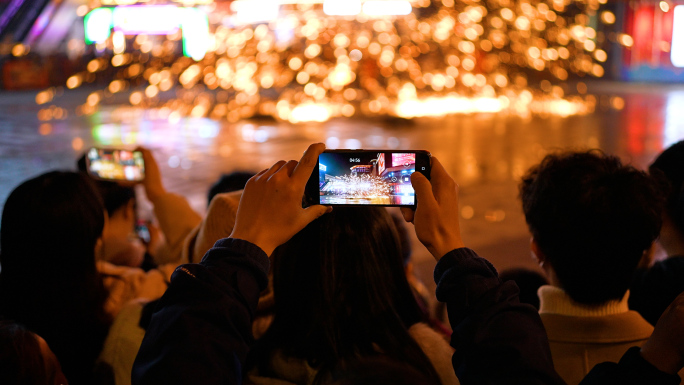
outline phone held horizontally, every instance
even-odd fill
[[[91,148],[88,152],[86,158],[86,162],[88,173],[95,178],[105,180],[117,181],[138,182],[144,180],[145,174],[145,166],[142,152],[118,149]]]
[[[320,204],[335,206],[416,206],[415,193],[410,180],[411,174],[417,171],[429,178],[430,174],[430,153],[423,150],[327,150],[319,156],[317,165],[307,184],[304,202],[308,205]]]

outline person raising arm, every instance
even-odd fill
[[[235,227],[230,237],[218,241],[199,264],[180,265],[173,274],[169,288],[157,306],[134,364],[132,375],[133,384],[165,383],[170,384],[241,384],[243,379],[242,366],[253,340],[251,326],[260,291],[266,287],[270,255],[277,246],[285,242],[309,223],[332,209],[322,206],[301,207],[305,184],[314,169],[318,156],[326,148],[322,143],[309,146],[300,161],[278,162],[270,168],[259,173],[248,182],[239,205]]]

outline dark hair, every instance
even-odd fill
[[[273,252],[273,277],[275,304],[275,316],[270,328],[258,343],[250,359],[258,362],[260,372],[268,374],[268,361],[275,350],[282,350],[285,355],[306,360],[311,367],[319,370],[314,383],[320,383],[330,376],[336,366],[352,363],[363,357],[377,356],[382,352],[391,359],[414,367],[421,373],[439,382],[435,369],[417,344],[408,333],[407,328],[421,320],[420,310],[412,294],[405,276],[397,232],[390,216],[385,209],[369,207],[357,208],[339,208],[313,222]]]
[[[46,340],[61,363],[65,374],[74,384],[87,383],[91,368],[101,349],[110,321],[104,310],[107,294],[95,263],[95,246],[103,230],[105,215],[102,203],[86,175],[70,172],[50,172],[25,182],[13,190],[4,206],[0,236],[2,270],[0,274],[0,313],[25,325]]]
[[[101,197],[105,208],[110,215],[119,209],[127,205],[130,200],[136,197],[134,188],[132,187],[123,186],[117,182],[100,180],[93,179],[93,183]],[[88,175],[85,161],[86,155],[84,154],[77,162],[77,166],[80,171],[85,174]]]
[[[527,224],[539,247],[553,268],[562,287],[574,301],[585,304],[599,304],[612,299],[621,299],[628,288],[637,265],[643,254],[657,237],[661,226],[661,213],[662,198],[653,179],[647,174],[632,167],[623,165],[617,157],[606,155],[599,151],[573,152],[548,155],[525,175],[520,186],[520,194]]]
[[[0,320],[0,383],[4,385],[43,385],[50,384],[44,358],[38,341],[35,335],[25,327],[17,323],[5,320]]]
[[[420,372],[415,368],[404,363],[391,360],[386,357],[370,357],[339,369],[339,374],[333,373],[334,385],[374,385],[381,384],[404,385],[437,385],[440,383]]]
[[[504,282],[510,280],[515,282],[519,289],[519,298],[520,302],[532,305],[538,310],[540,307],[540,301],[537,292],[540,287],[548,284],[548,281],[544,275],[538,272],[524,268],[510,268],[499,273],[499,278]]]
[[[207,204],[208,206],[217,194],[243,190],[248,180],[256,174],[250,172],[238,171],[227,174],[223,174],[211,187],[208,192],[207,199]]]
[[[412,248],[410,236],[407,228],[406,223],[401,213],[393,212],[395,213],[390,214],[393,222],[397,231],[398,236],[400,245],[400,253],[401,253],[404,265],[406,265],[410,262],[412,253]]]
[[[663,189],[666,193],[666,201],[665,208],[666,212],[680,233],[684,234],[684,141],[680,141],[667,149],[661,153],[649,168],[651,174],[663,181]]]

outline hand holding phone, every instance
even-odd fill
[[[430,152],[421,150],[327,150],[318,157],[318,162],[308,182],[305,197],[306,203],[310,205],[320,204],[334,206],[361,206],[365,205],[386,206],[415,207],[416,202],[415,192],[411,183],[411,175],[417,171],[429,178],[430,174]]]
[[[458,185],[449,175],[441,164],[436,158],[432,158],[432,177],[430,181],[422,175],[417,173],[412,176],[411,181],[419,201],[415,211],[408,208],[400,208],[406,221],[414,224],[417,237],[433,256],[437,260],[441,259],[445,254],[455,249],[465,247],[461,236],[460,229],[458,203]]]
[[[229,237],[248,241],[259,247],[269,256],[276,247],[284,243],[311,222],[333,208],[317,205],[306,208],[302,208],[302,197],[304,193],[305,185],[315,166],[317,157],[325,148],[324,144],[319,143],[310,145],[299,162],[292,160],[287,162],[279,161],[270,168],[262,171],[250,179],[246,185],[239,204],[234,229]]]
[[[161,174],[159,167],[154,157],[149,149],[140,147],[135,150],[141,152],[145,167],[145,178],[142,184],[143,184],[147,198],[154,204],[161,197],[167,193],[163,185]]]
[[[133,151],[118,149],[90,148],[86,156],[86,164],[88,173],[92,176],[98,179],[113,181],[138,182],[145,180],[145,163],[143,159],[143,155],[141,151]]]

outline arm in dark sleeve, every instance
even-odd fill
[[[518,289],[514,282],[501,283],[494,267],[470,249],[460,248],[450,252],[439,261],[434,272],[437,288],[437,299],[447,303],[447,310],[453,331],[451,344],[456,350],[451,361],[461,384],[565,384],[554,369],[547,336],[541,320],[537,312],[532,306],[520,303],[518,299]]]
[[[133,367],[132,384],[242,384],[242,367],[253,339],[251,328],[251,323],[256,310],[260,291],[266,287],[269,264],[268,257],[260,248],[246,241],[233,239],[219,240],[205,256],[200,264],[180,265],[174,273],[169,287],[161,299],[151,320]]]
[[[606,362],[596,365],[587,375],[579,385],[641,385],[645,384],[654,385],[673,385],[680,384],[680,377],[660,371],[641,356],[639,347],[633,347],[626,352],[618,363],[610,362]]]
[[[638,312],[651,324],[655,325],[662,314],[677,296],[684,291],[684,256],[674,256],[662,261],[656,262],[651,268],[637,270],[630,287],[629,308]]]

